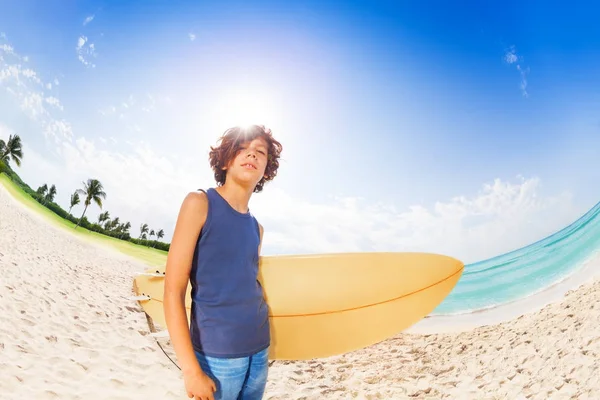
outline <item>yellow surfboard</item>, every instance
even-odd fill
[[[259,267],[259,280],[263,286],[265,297],[270,309],[271,339],[270,360],[301,360],[333,356],[369,346],[395,335],[419,321],[435,309],[452,290],[462,275],[464,265],[461,261],[443,255],[401,252],[397,253],[352,253],[285,256],[261,256]],[[166,329],[163,307],[164,267],[151,269],[134,278],[134,291],[139,296],[144,296],[140,304],[153,321]],[[191,301],[191,287],[188,283],[186,302],[189,322]]]

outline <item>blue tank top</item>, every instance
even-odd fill
[[[251,213],[241,213],[236,210],[214,189],[210,188],[205,192],[208,198],[208,212],[195,249],[190,277],[192,302],[191,306],[190,331],[193,346],[195,350],[208,356],[228,358],[249,356],[268,347],[270,343],[270,334],[268,308],[264,298],[262,287],[257,279],[258,272],[260,233],[257,221]]]

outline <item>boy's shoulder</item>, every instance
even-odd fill
[[[186,201],[195,202],[207,202],[208,200],[206,191],[202,190],[197,190],[199,191],[192,191],[188,192],[185,198]]]
[[[191,211],[195,213],[199,211],[204,213],[207,209],[208,205],[208,198],[205,192],[199,191],[194,191],[192,192],[188,192],[183,201],[182,208],[186,209],[188,212]]]

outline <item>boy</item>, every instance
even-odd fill
[[[164,311],[168,331],[181,368],[188,397],[197,400],[257,400],[262,398],[267,380],[270,337],[268,311],[261,286],[257,279],[259,257],[263,234],[263,228],[249,211],[248,204],[252,194],[262,191],[264,184],[276,177],[282,146],[265,127],[253,125],[247,128],[231,128],[222,136],[218,147],[212,147],[209,155],[210,165],[214,172],[217,187],[190,193],[185,197],[179,213],[166,265],[164,296]],[[188,280],[192,288],[191,322],[188,328],[184,301]]]

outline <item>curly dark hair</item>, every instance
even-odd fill
[[[237,155],[240,150],[242,145],[255,139],[261,137],[265,140],[268,146],[268,159],[265,171],[265,176],[258,183],[254,189],[255,193],[261,192],[265,183],[274,179],[277,174],[282,146],[272,135],[271,130],[259,125],[252,125],[248,127],[235,127],[227,129],[218,141],[219,145],[216,148],[211,146],[209,156],[210,165],[214,172],[214,176],[217,184],[221,186],[225,183],[226,177],[226,170],[222,169],[229,164]]]

